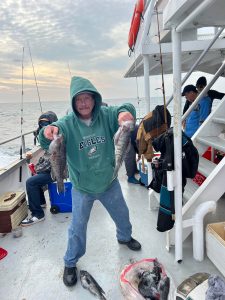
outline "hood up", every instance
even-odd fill
[[[99,111],[102,103],[102,98],[100,94],[91,82],[87,79],[80,77],[73,76],[71,80],[70,91],[71,105],[74,112],[77,116],[77,113],[74,106],[74,99],[77,95],[82,93],[83,92],[88,92],[93,94],[94,95],[95,105],[93,111],[93,118],[94,120]]]

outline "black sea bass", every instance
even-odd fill
[[[64,177],[65,179],[67,175],[66,158],[66,150],[64,141],[63,137],[60,133],[59,135],[55,135],[54,138],[49,147],[49,151],[51,155],[50,157],[51,167],[51,175],[53,180],[57,182],[57,187],[58,193],[60,193],[64,192]]]
[[[115,151],[115,167],[113,177],[113,179],[117,177],[119,169],[121,166],[125,156],[130,143],[130,134],[132,130],[133,130],[135,125],[134,121],[124,121],[117,131],[114,137]]]
[[[100,299],[102,300],[106,300],[105,296],[105,292],[103,290],[92,276],[87,271],[81,270],[80,272],[80,276],[81,284],[84,288],[88,290],[94,295]]]

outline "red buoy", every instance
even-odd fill
[[[143,11],[144,11],[144,0],[138,0],[135,5],[135,7],[131,23],[128,39],[128,45],[131,51],[133,50],[136,40],[140,25],[140,23]]]

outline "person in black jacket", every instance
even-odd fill
[[[218,99],[221,100],[225,95],[225,93],[222,93],[215,90],[211,90],[211,88],[207,93],[207,94],[211,100],[211,108],[214,99]],[[199,93],[206,87],[207,83],[206,77],[202,76],[203,77],[199,77],[196,83],[196,87]],[[183,115],[186,112],[191,104],[192,103],[187,100],[186,101],[183,110]]]
[[[44,221],[45,215],[43,210],[46,206],[46,202],[43,187],[47,184],[53,182],[51,175],[50,153],[46,150],[43,155],[39,159],[38,163],[36,164],[35,169],[36,174],[27,179],[26,184],[26,188],[30,213],[31,211],[31,216],[26,218],[21,222],[21,226],[28,226],[33,225],[39,222]],[[36,139],[40,130],[40,129],[58,120],[58,119],[55,113],[51,111],[47,111],[40,116],[38,120],[38,128],[34,133]],[[32,158],[32,156],[29,152],[26,156],[28,160]]]

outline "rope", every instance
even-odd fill
[[[43,113],[42,106],[41,102],[40,97],[38,86],[35,72],[34,67],[33,61],[32,59],[31,50],[29,44],[29,42],[27,42],[30,56],[31,61],[33,70],[34,77],[37,91],[39,102],[41,113]]]

